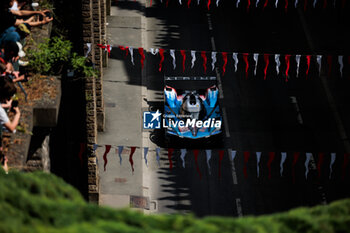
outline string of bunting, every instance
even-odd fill
[[[246,3],[240,0],[235,0],[235,7],[238,8],[242,7],[246,7],[247,11],[255,6],[255,8],[262,8],[263,11],[269,4],[274,8],[283,8],[287,12],[289,8],[295,8],[302,7],[305,12],[309,8],[311,8],[311,3],[313,9],[320,9],[335,8],[339,7],[344,8],[346,7],[346,0],[341,0],[338,4],[337,0],[315,0],[311,1],[305,0],[303,2],[298,0],[286,0],[282,1],[276,0],[264,0],[260,2],[260,0],[256,0],[254,5],[252,0],[246,0]],[[181,5],[187,5],[188,9],[191,5],[200,5],[201,0],[194,1],[190,0],[184,1],[186,0],[175,0]],[[208,11],[213,4],[218,8],[220,4],[220,0],[214,0],[216,1],[208,0],[202,0],[206,5]],[[162,4],[164,3],[166,7],[168,7],[170,0],[159,0]],[[152,6],[152,0],[150,0],[150,6]]]
[[[133,156],[135,153],[136,149],[143,149],[143,158],[147,167],[148,167],[148,156],[150,151],[156,152],[156,161],[160,167],[160,162],[161,148],[156,148],[153,150],[147,147],[125,146],[99,145],[95,144],[93,149],[95,150],[99,147],[105,147],[103,157],[104,163],[103,167],[105,172],[108,162],[108,155],[113,147],[118,156],[120,165],[122,165],[122,153],[128,148],[130,148],[129,155],[129,161],[131,168],[133,174],[134,171],[134,165]],[[248,170],[248,163],[255,154],[256,158],[256,173],[258,178],[260,177],[261,159],[263,152],[235,151],[237,150],[229,149],[229,153],[230,159],[235,167],[235,159],[237,154],[243,154],[243,174],[246,179],[249,175]],[[191,150],[194,158],[196,170],[201,180],[202,176],[199,166],[198,159],[200,150],[196,149],[190,150],[186,149],[181,149],[177,150],[172,148],[166,148],[167,152],[169,164],[169,170],[172,171],[173,167],[172,158],[176,151],[180,151],[180,156],[182,167],[185,168],[185,157],[190,155]],[[283,176],[284,165],[288,155],[292,157],[292,166],[291,164],[293,184],[295,182],[296,177],[295,170],[296,166],[301,156],[301,152],[280,152],[279,158],[280,176]],[[268,152],[263,154],[267,154],[268,159],[266,165],[268,172],[268,179],[272,179],[272,164],[277,162],[277,152]],[[318,178],[320,178],[322,173],[322,166],[325,161],[325,153],[322,152],[314,154],[317,156],[317,164],[316,166]],[[344,153],[343,157],[343,161],[341,169],[341,176],[343,180],[346,176],[348,165],[350,162],[350,153]],[[306,180],[308,178],[310,161],[314,158],[312,153],[306,152],[304,163],[305,171],[304,175]],[[338,154],[334,152],[330,153],[329,170],[328,179],[332,178],[334,164]],[[209,174],[211,174],[211,169],[210,162],[213,150],[206,148],[205,153]],[[218,176],[221,177],[221,165],[225,154],[225,150],[218,150],[219,164],[219,169]],[[85,151],[86,143],[80,143],[80,150],[78,156],[82,165],[83,163],[83,158],[82,156]]]
[[[283,74],[287,83],[290,76],[290,72],[292,65],[295,68],[295,76],[297,79],[300,75],[300,66],[306,67],[305,74],[306,79],[308,79],[311,66],[311,61],[314,60],[319,75],[321,74],[322,64],[326,62],[327,75],[330,77],[332,73],[333,60],[336,60],[338,64],[340,77],[342,78],[344,74],[344,66],[350,64],[350,56],[347,56],[347,62],[344,62],[345,58],[344,55],[322,55],[280,54],[270,54],[227,52],[204,51],[188,50],[177,50],[173,49],[167,50],[159,48],[150,48],[149,53],[159,58],[159,63],[158,68],[159,72],[163,71],[165,58],[171,58],[173,69],[176,69],[178,60],[180,60],[182,65],[182,70],[184,73],[186,69],[193,69],[197,60],[197,54],[200,54],[204,73],[207,72],[208,55],[210,58],[212,72],[217,66],[219,57],[221,57],[222,63],[221,69],[223,77],[225,74],[227,69],[228,59],[232,57],[233,68],[236,73],[238,70],[238,65],[241,59],[243,60],[245,68],[244,70],[246,79],[248,78],[251,69],[253,69],[253,75],[257,77],[257,72],[258,66],[263,66],[264,80],[267,80],[268,70],[271,65],[271,59],[275,64],[275,71],[277,75]],[[131,46],[114,46],[119,48],[124,54],[125,59],[129,56],[132,64],[135,66],[134,51],[139,54],[141,67],[144,68],[144,63],[146,58],[145,54],[146,50],[140,47],[136,49]],[[105,49],[110,53],[113,46],[110,45],[98,45],[100,48]],[[187,55],[191,55],[191,66],[186,68]],[[282,62],[284,62],[284,71],[281,70]],[[295,62],[291,65],[292,60]]]

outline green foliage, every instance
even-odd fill
[[[91,77],[97,77],[97,71],[93,69],[93,67],[86,65],[86,58],[82,56],[78,56],[77,53],[72,53],[72,44],[69,40],[65,40],[61,37],[54,37],[50,39],[46,39],[43,43],[36,44],[35,49],[28,49],[27,53],[29,60],[29,66],[35,73],[51,75],[54,74],[60,74],[64,66],[71,67],[76,70],[76,73]]]
[[[169,233],[173,232],[184,233],[260,233],[297,233],[301,232],[320,233],[349,232],[350,226],[350,200],[337,201],[327,206],[319,206],[311,208],[300,208],[284,213],[266,216],[237,218],[211,217],[198,219],[191,215],[147,215],[126,209],[116,210],[86,203],[77,191],[61,179],[53,175],[38,172],[28,173],[10,172],[7,176],[0,168],[0,232],[34,232],[52,233],[65,232],[72,233],[89,232],[93,233],[108,232],[135,233],[140,232]]]

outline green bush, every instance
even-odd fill
[[[28,173],[10,172],[7,176],[0,168],[0,232],[16,233],[21,232],[70,232],[74,233],[87,232],[95,233],[104,232],[142,232],[167,233],[171,232],[186,233],[223,233],[227,232],[246,233],[299,233],[303,232],[318,233],[350,232],[350,200],[341,200],[325,206],[319,206],[311,208],[300,208],[284,213],[266,216],[237,218],[217,217],[207,217],[199,220],[192,215],[147,215],[126,209],[116,210],[86,203],[77,191],[61,179],[51,175],[38,172]]]

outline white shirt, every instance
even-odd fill
[[[6,112],[2,107],[0,103],[0,127],[1,127],[5,124],[9,122],[9,119]]]

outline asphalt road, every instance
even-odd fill
[[[165,144],[162,131],[156,131],[152,142],[161,147],[189,148],[184,169],[177,149],[173,157],[175,168],[171,171],[163,168],[159,172],[159,178],[168,181],[160,187],[165,195],[159,200],[160,210],[166,212],[173,210],[194,212],[197,216],[214,215],[236,216],[265,214],[282,211],[299,206],[311,206],[350,196],[349,171],[342,180],[343,153],[348,151],[349,139],[345,137],[350,133],[350,113],[349,70],[345,67],[343,79],[339,77],[337,61],[334,57],[331,76],[327,77],[326,62],[324,58],[321,78],[317,72],[316,62],[312,61],[309,77],[305,77],[306,61],[302,60],[299,79],[295,77],[295,61],[292,55],[290,75],[287,83],[283,74],[276,75],[275,64],[271,55],[267,80],[263,80],[264,57],[260,54],[257,75],[253,76],[253,67],[249,68],[249,77],[245,78],[243,58],[239,57],[238,71],[234,72],[232,60],[230,56],[224,77],[220,68],[222,61],[218,54],[218,69],[211,70],[211,59],[208,53],[208,71],[204,74],[199,53],[194,69],[190,69],[190,54],[187,53],[186,71],[182,71],[181,61],[177,61],[177,68],[173,70],[170,56],[165,60],[164,72],[158,72],[159,57],[147,53],[145,74],[147,79],[148,96],[147,101],[151,109],[161,108],[163,99],[162,92],[164,75],[183,76],[214,75],[220,77],[222,94],[220,101],[226,122],[222,142],[215,146],[209,170],[205,155],[205,151],[201,150],[198,157],[198,167],[202,177],[200,178],[191,148],[204,149],[209,147],[204,144]],[[167,8],[158,2],[146,10],[147,23],[146,32],[146,48],[183,49],[187,50],[271,54],[281,54],[281,74],[285,69],[283,54],[323,54],[327,55],[348,54],[350,47],[347,43],[350,38],[347,28],[345,12],[330,10],[310,10],[306,11],[289,9],[287,13],[282,9],[274,9],[270,7],[264,10],[252,8],[248,13],[243,5],[238,9],[234,9],[234,3],[229,1],[221,2],[218,8],[214,7],[208,12],[204,4],[188,9],[172,0]],[[308,179],[305,179],[305,152],[313,153]],[[324,161],[320,178],[314,166],[319,160],[318,152],[325,152]],[[334,165],[331,179],[329,179],[330,152],[337,152],[337,158]],[[268,178],[268,152],[276,152],[276,156],[271,165],[271,179]],[[280,166],[281,152],[288,152],[282,178],[280,174]],[[219,161],[217,147],[221,148],[226,152],[221,164],[221,175],[219,179]],[[243,151],[250,151],[250,157],[246,164],[248,177],[244,177],[244,163]],[[292,168],[294,152],[300,152],[300,156],[295,165],[295,179],[293,183]],[[257,178],[256,151],[262,152],[260,164],[260,178]],[[233,165],[228,156],[230,148],[238,151]],[[296,99],[300,111],[301,123],[295,105],[291,102],[291,98]],[[249,60],[252,66],[254,58],[250,55]]]

